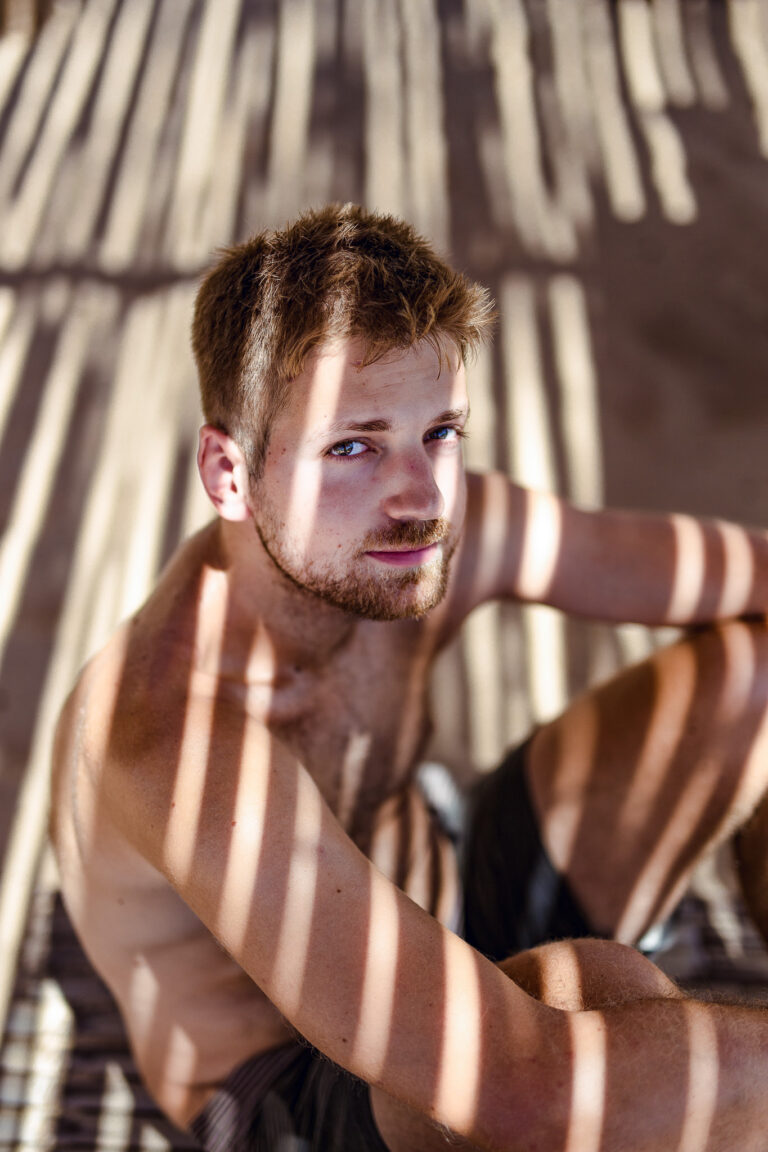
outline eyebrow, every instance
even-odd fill
[[[384,419],[373,419],[368,421],[356,422],[336,421],[321,433],[322,438],[338,436],[349,433],[385,432],[393,430],[391,421]],[[445,410],[429,423],[436,424],[441,424],[459,420],[469,416],[469,407]]]

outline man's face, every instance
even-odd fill
[[[446,588],[450,560],[459,538],[465,511],[466,488],[460,441],[468,410],[464,370],[455,353],[441,370],[436,352],[425,343],[360,369],[363,349],[356,339],[333,345],[314,356],[292,385],[289,405],[274,421],[263,475],[253,489],[252,510],[258,535],[271,560],[294,584],[341,609],[372,619],[389,620],[421,615],[441,601]]]

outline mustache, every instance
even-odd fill
[[[449,525],[447,520],[441,517],[435,520],[406,522],[394,525],[390,528],[371,534],[365,538],[362,551],[385,551],[395,549],[421,549],[440,542],[448,533]]]

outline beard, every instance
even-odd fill
[[[445,595],[450,573],[450,563],[459,538],[451,538],[451,524],[445,519],[403,523],[368,536],[350,561],[348,571],[342,574],[327,565],[314,564],[310,561],[300,562],[291,557],[269,515],[264,515],[260,521],[254,518],[255,528],[264,550],[280,573],[296,588],[344,612],[375,621],[390,621],[421,617],[441,602]],[[442,548],[429,560],[411,568],[390,567],[366,556],[366,552],[405,549],[422,549],[441,542]]]

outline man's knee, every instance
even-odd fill
[[[584,938],[546,944],[516,955],[500,963],[499,967],[528,994],[552,1007],[572,1011],[599,1008],[642,999],[677,998],[683,996],[676,985],[659,969],[634,948],[614,941]]]

